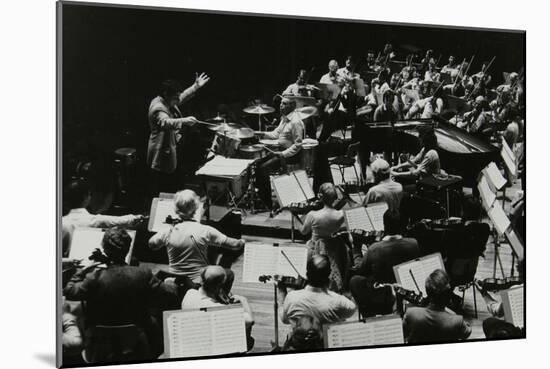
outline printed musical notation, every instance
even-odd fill
[[[241,305],[229,305],[221,307],[164,312],[165,340],[165,355],[169,358],[175,358],[205,356],[219,355],[245,352],[247,348],[244,317],[244,311]]]
[[[394,266],[394,272],[397,283],[407,290],[411,290],[416,292],[420,291],[425,297],[426,295],[425,282],[428,276],[434,271],[438,269],[446,270],[445,269],[440,252],[429,255]]]
[[[148,230],[152,232],[158,232],[163,229],[170,226],[165,223],[167,217],[170,216],[174,218],[178,218],[175,209],[174,200],[167,198],[154,198],[152,201],[149,222],[148,226]]]
[[[104,230],[100,228],[78,227],[74,230],[72,237],[69,254],[69,259],[79,260],[83,260],[83,265],[92,263],[88,258],[96,248],[101,250],[102,246],[102,242],[104,234]],[[131,238],[131,246],[126,258],[126,262],[129,263],[132,255],[135,236],[136,232],[132,230],[127,230],[127,231]]]
[[[269,245],[248,243],[245,247],[244,255],[243,276],[243,282],[248,283],[258,283],[261,275],[276,275],[294,277],[298,277],[296,272],[281,252],[284,251],[287,256],[291,261],[295,268],[299,271],[302,276],[305,276],[307,264],[307,248],[300,246],[273,246]]]
[[[347,322],[328,325],[324,327],[324,339],[326,348],[337,348],[378,345],[404,344],[404,337],[401,318],[395,315],[389,316],[376,317],[367,319],[363,322]]]
[[[505,320],[510,323],[517,327],[522,328],[524,327],[524,285],[518,285],[520,286],[513,287],[507,290],[501,291],[501,295],[502,299]]]
[[[350,209],[344,210],[344,213],[348,230],[359,229],[367,231],[384,231],[383,216],[388,208],[387,204],[383,202],[368,204],[366,208],[362,206]]]

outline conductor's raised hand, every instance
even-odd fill
[[[195,85],[199,88],[203,87],[210,79],[211,78],[204,73],[201,73],[200,75],[197,73],[195,73]]]

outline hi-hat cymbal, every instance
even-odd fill
[[[213,126],[209,126],[208,129],[212,130],[212,131],[224,133],[224,132],[231,133],[235,131],[240,128],[241,128],[241,126],[235,123],[224,123],[217,125]]]
[[[317,112],[317,108],[312,106],[304,106],[306,107],[299,108],[288,114],[287,117],[291,120],[296,119],[303,120],[308,118],[316,114]]]
[[[259,105],[251,106],[250,106],[243,109],[244,112],[250,114],[255,114],[260,115],[272,113],[276,110],[274,108],[264,104]]]
[[[237,129],[229,134],[232,134],[230,135],[239,139],[246,139],[254,137],[254,132],[252,129],[248,128],[243,128]]]

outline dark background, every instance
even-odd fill
[[[185,107],[186,112],[203,119],[214,116],[221,103],[240,108],[258,98],[270,104],[273,96],[295,80],[298,68],[310,70],[313,81],[326,72],[328,60],[336,58],[342,67],[344,57],[349,54],[362,59],[370,48],[376,54],[390,41],[398,53],[397,60],[405,60],[407,44],[417,47],[421,56],[428,47],[434,49],[436,58],[442,55],[440,66],[444,65],[452,52],[458,61],[476,55],[470,74],[479,71],[482,62],[497,57],[490,71],[496,84],[502,83],[502,71],[516,71],[523,66],[525,33],[504,32],[350,22],[187,12],[64,4],[62,10],[62,43],[63,149],[64,157],[100,156],[112,154],[114,149],[125,146],[135,147],[143,160],[148,136],[147,111],[150,100],[155,97],[159,83],[166,78],[176,78],[186,87],[193,83],[195,72],[207,72],[212,79]]]

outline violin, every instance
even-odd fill
[[[392,287],[396,295],[396,296],[417,306],[424,307],[428,306],[429,302],[428,298],[423,296],[421,292],[420,293],[410,290],[404,288],[398,284],[380,283],[375,283],[373,288],[380,288],[389,286]]]
[[[296,277],[287,276],[273,275],[275,276],[267,275],[263,275],[258,278],[260,282],[265,283],[272,280],[276,283],[278,287],[285,288],[289,288],[297,290],[305,288],[307,281],[306,279],[300,276]]]
[[[311,211],[319,210],[323,208],[323,203],[319,200],[311,200],[313,201],[294,203],[289,204],[289,209],[292,213],[297,214],[306,214],[310,212]]]
[[[512,276],[504,278],[486,278],[480,281],[477,279],[475,284],[478,289],[481,288],[487,291],[492,291],[492,292],[505,290],[510,288],[514,286],[522,284],[522,282],[518,276]]]
[[[369,245],[382,238],[383,234],[383,231],[368,231],[361,229],[353,229],[349,231],[342,231],[334,233],[331,237],[338,237],[342,236],[347,235],[351,236],[354,241],[363,244]]]

